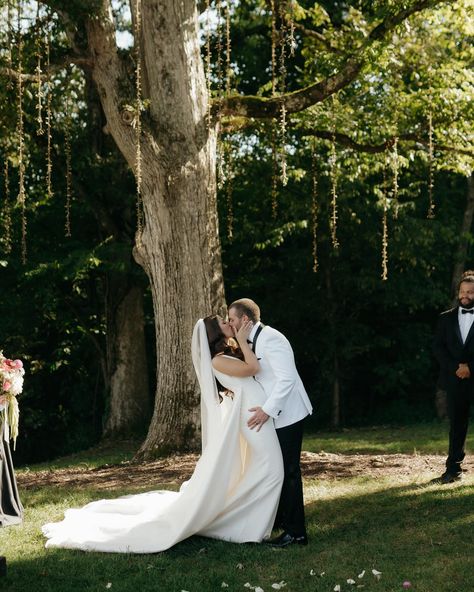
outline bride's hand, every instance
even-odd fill
[[[247,340],[252,330],[254,325],[252,321],[248,320],[249,321],[244,321],[239,329],[236,334],[236,338],[239,343],[239,345],[242,345],[242,343],[247,343]]]

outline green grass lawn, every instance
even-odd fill
[[[307,518],[310,541],[309,546],[275,550],[262,545],[237,545],[196,537],[184,541],[169,551],[153,555],[125,555],[90,553],[67,550],[46,550],[40,528],[43,523],[60,519],[65,508],[81,505],[104,495],[91,488],[78,487],[29,489],[21,492],[26,511],[23,525],[0,530],[0,551],[8,559],[8,577],[0,580],[0,590],[7,592],[49,592],[110,590],[114,592],[208,592],[222,590],[245,592],[259,586],[266,592],[274,591],[272,584],[286,583],[281,589],[287,592],[332,592],[338,583],[341,591],[394,592],[403,590],[403,581],[410,580],[412,592],[474,592],[474,518],[473,509],[474,477],[470,476],[461,483],[445,486],[428,484],[432,474],[428,472],[414,477],[399,477],[308,480],[305,484]],[[394,430],[353,430],[349,432],[320,434],[306,439],[304,448],[329,452],[381,452],[378,446],[384,439],[392,452],[412,451],[404,441],[416,442],[416,451],[443,452],[445,425]],[[69,464],[97,466],[112,452],[90,452],[89,456],[77,455]],[[129,487],[106,493],[110,497],[149,489]],[[379,580],[372,573],[372,569],[382,572]],[[347,579],[353,579],[357,584],[348,584]]]
[[[347,454],[392,454],[396,453],[417,454],[437,454],[446,455],[448,447],[448,435],[449,427],[447,421],[437,421],[435,422],[396,427],[392,426],[378,426],[367,428],[361,428],[345,429],[340,431],[324,432],[306,436],[304,443],[304,449],[311,452],[325,452]],[[474,451],[474,430],[467,437],[467,448]]]

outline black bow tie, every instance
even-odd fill
[[[462,314],[474,314],[474,309],[461,309]]]

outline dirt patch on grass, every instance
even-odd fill
[[[130,485],[139,487],[145,485],[158,488],[166,484],[174,484],[178,485],[191,476],[198,458],[198,454],[181,454],[154,461],[140,463],[126,462],[115,465],[105,465],[97,468],[79,467],[18,473],[17,479],[21,488],[30,489],[46,486],[68,487],[73,486],[89,486],[104,490],[113,489]],[[339,454],[302,452],[302,467],[304,478],[341,479],[363,476],[376,478],[383,476],[414,476],[431,471],[434,477],[443,472],[445,456],[435,455],[419,455],[397,454],[383,455]],[[474,468],[474,459],[470,458],[465,461],[465,468],[472,472]]]

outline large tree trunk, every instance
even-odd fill
[[[104,431],[104,437],[115,437],[141,432],[148,424],[150,417],[150,403],[148,381],[148,372],[145,343],[143,300],[143,290],[141,286],[130,282],[124,274],[109,278],[106,293],[107,341],[107,366],[109,381],[109,409]]]
[[[142,19],[141,52],[143,71],[143,94],[149,105],[141,138],[142,160],[142,195],[145,220],[144,232],[138,238],[135,254],[137,260],[144,268],[150,280],[155,317],[157,350],[157,387],[154,412],[147,437],[139,453],[140,458],[152,456],[164,450],[191,447],[198,443],[200,420],[198,391],[190,353],[190,343],[193,325],[198,318],[223,308],[224,299],[217,217],[215,171],[215,131],[207,126],[207,92],[199,45],[197,12],[195,0],[149,0],[142,3]],[[123,91],[116,81],[127,79],[126,65],[121,62],[115,46],[113,24],[108,5],[104,0],[105,16],[87,22],[89,45],[94,49],[92,74],[97,86],[107,120],[107,127],[130,165],[134,168],[136,155],[135,129],[123,104]]]

